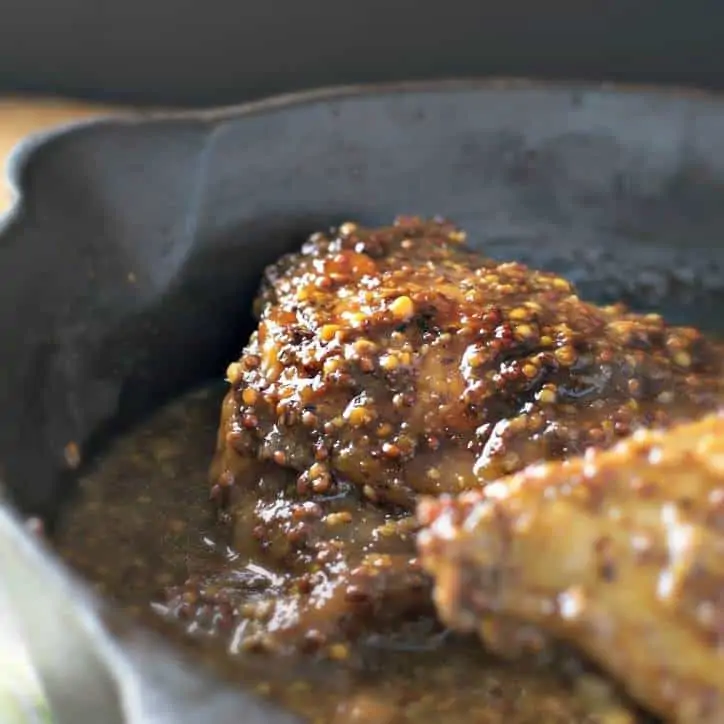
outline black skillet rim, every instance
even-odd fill
[[[56,140],[100,126],[129,125],[160,122],[193,121],[210,125],[221,122],[309,104],[353,98],[412,93],[469,92],[491,90],[508,91],[564,91],[576,96],[588,93],[609,93],[615,95],[645,95],[665,99],[685,99],[724,104],[724,93],[690,86],[586,81],[540,80],[518,77],[466,77],[458,78],[331,86],[276,95],[238,104],[200,109],[176,110],[135,109],[104,112],[90,118],[68,122],[28,135],[13,147],[5,162],[4,179],[10,195],[10,204],[0,215],[0,240],[22,216],[26,199],[23,180],[26,168],[37,152]],[[22,539],[36,565],[60,564],[53,573],[62,580],[63,587],[72,589],[80,582],[52,551],[43,549],[23,527],[14,509],[0,502],[0,514],[8,513],[18,524],[15,534]],[[115,675],[117,684],[123,688],[121,679],[127,678],[129,663],[103,620],[96,619],[93,626],[101,636],[101,654]],[[82,594],[76,599],[77,613],[88,622],[88,613],[95,618],[99,614],[94,599],[81,583]],[[133,625],[139,634],[144,631],[141,627]],[[126,710],[135,724],[137,719]]]

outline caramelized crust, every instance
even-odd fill
[[[710,415],[697,422],[679,425],[669,431],[640,431],[607,451],[593,451],[568,462],[539,464],[477,491],[421,502],[418,513],[423,528],[418,541],[423,565],[436,578],[435,600],[441,618],[459,630],[477,630],[489,646],[505,651],[525,640],[536,642],[536,632],[574,644],[618,679],[634,697],[668,721],[697,724],[724,722],[724,415]]]
[[[349,222],[330,234],[315,234],[299,253],[286,256],[268,270],[256,307],[259,323],[239,361],[229,366],[230,390],[224,405],[212,482],[222,487],[252,484],[258,459],[296,471],[299,495],[326,493],[341,480],[356,484],[368,500],[412,509],[417,493],[461,492],[539,460],[568,457],[590,446],[605,447],[640,426],[662,426],[713,407],[721,392],[720,362],[715,348],[693,329],[667,326],[658,315],[635,315],[618,306],[602,308],[582,301],[565,279],[512,262],[497,263],[467,249],[463,233],[448,223],[404,218],[387,228],[365,229]]]

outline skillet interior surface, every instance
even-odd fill
[[[96,122],[52,136],[20,153],[14,171],[20,196],[0,239],[0,337],[5,360],[0,386],[0,470],[12,500],[22,513],[40,515],[53,524],[72,490],[75,472],[68,467],[68,443],[79,444],[83,459],[91,459],[115,431],[133,423],[190,386],[222,374],[228,361],[235,358],[251,327],[250,306],[262,269],[313,231],[352,218],[372,225],[388,222],[397,212],[451,217],[469,231],[470,242],[490,256],[561,272],[577,283],[583,295],[601,302],[623,299],[636,308],[660,310],[672,320],[724,332],[719,310],[724,299],[724,144],[724,101],[715,96],[639,90],[473,82],[315,94],[226,112]]]

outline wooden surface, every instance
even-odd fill
[[[95,115],[104,115],[119,110],[98,105],[88,105],[77,102],[66,102],[58,100],[14,100],[0,100],[0,160],[3,170],[8,156],[13,147],[23,138],[29,134],[78,119],[86,118]],[[6,210],[10,202],[8,190],[3,182],[0,188],[0,213]]]

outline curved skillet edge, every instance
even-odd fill
[[[480,89],[546,89],[569,90],[573,95],[587,92],[646,93],[662,97],[677,97],[686,96],[692,98],[724,100],[724,94],[714,91],[690,87],[633,84],[552,81],[543,81],[524,78],[491,78],[455,78],[430,81],[411,81],[335,86],[277,95],[255,101],[235,105],[204,109],[178,110],[141,110],[124,113],[102,114],[91,118],[61,124],[48,130],[32,134],[17,144],[7,159],[4,168],[5,181],[12,195],[12,204],[0,217],[0,236],[19,213],[23,205],[22,179],[24,171],[34,155],[46,145],[67,134],[81,132],[90,127],[118,123],[142,123],[152,121],[188,120],[212,124],[236,117],[257,114],[291,106],[372,94],[391,94],[427,91],[432,92]]]
[[[46,592],[54,586],[59,597],[63,597],[81,629],[88,633],[87,645],[95,650],[95,658],[110,674],[119,706],[128,724],[148,722],[151,716],[147,702],[155,702],[154,721],[189,723],[208,719],[222,724],[243,721],[251,723],[284,724],[297,721],[270,705],[260,704],[256,699],[192,672],[163,645],[126,649],[102,626],[100,612],[103,606],[75,576],[28,534],[15,514],[0,507],[0,562],[4,552],[17,552],[15,563],[26,571],[29,579],[40,580]],[[724,97],[701,91],[647,88],[599,84],[577,84],[544,83],[521,80],[459,80],[332,88],[292,94],[230,108],[198,111],[132,113],[127,115],[100,117],[66,125],[31,137],[19,145],[9,159],[6,172],[13,199],[12,207],[0,219],[0,244],[16,225],[21,225],[28,205],[27,169],[48,146],[70,135],[79,134],[100,126],[180,121],[212,126],[227,120],[290,107],[357,96],[417,92],[457,91],[489,88],[504,89],[549,89],[570,91],[571,95],[589,92],[642,93],[661,98],[685,95],[689,98],[722,101]],[[161,661],[166,673],[162,681],[146,675],[158,666]]]

